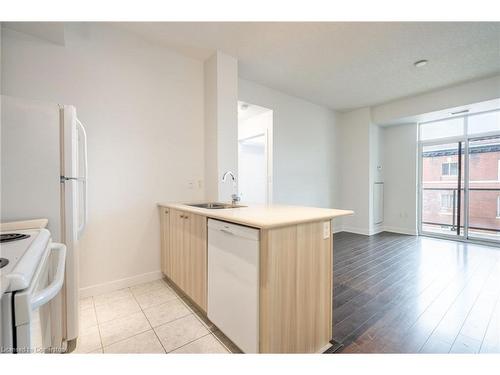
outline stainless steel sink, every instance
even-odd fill
[[[234,205],[226,203],[213,202],[210,202],[206,203],[186,204],[187,206],[198,207],[196,208],[215,209],[223,209],[236,208],[245,207],[247,206],[238,205]]]

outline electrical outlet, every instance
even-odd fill
[[[330,236],[330,223],[331,222],[327,221],[323,223],[323,237],[324,239],[328,239]]]
[[[188,189],[192,190],[193,188],[194,190],[195,183],[194,181],[188,181]]]

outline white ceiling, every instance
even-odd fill
[[[239,59],[239,77],[339,110],[344,110],[377,104],[455,84],[500,73],[500,22],[492,23],[467,22],[445,23],[404,22],[372,23],[339,22],[321,23],[186,23],[161,22],[157,23],[114,23],[113,25],[127,29],[186,55],[199,59],[205,59],[218,49]],[[418,69],[413,66],[414,62],[421,59],[429,59],[429,65]]]

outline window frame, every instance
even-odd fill
[[[417,198],[417,234],[433,237],[444,238],[473,243],[500,244],[500,240],[473,236],[469,235],[469,218],[470,214],[469,199],[469,188],[468,184],[469,178],[469,153],[468,148],[469,142],[487,138],[495,138],[500,137],[500,130],[491,131],[487,131],[483,133],[469,133],[468,126],[468,119],[472,116],[492,112],[500,112],[500,108],[483,110],[473,113],[468,113],[442,118],[438,118],[431,120],[417,121],[417,151],[418,155],[417,162],[418,177]],[[440,146],[459,142],[463,142],[464,158],[463,169],[464,183],[462,188],[464,193],[463,197],[464,217],[463,232],[457,235],[450,235],[442,233],[435,233],[424,228],[423,221],[423,203],[424,199],[423,186],[424,182],[423,177],[423,158],[422,154],[424,147],[431,146]],[[422,127],[427,124],[444,120],[445,119],[459,118],[463,118],[464,122],[464,134],[459,136],[455,135],[450,135],[443,138],[436,137],[431,139],[427,138],[422,138]],[[500,180],[500,163],[498,166],[499,182]]]
[[[458,175],[458,162],[445,161],[447,162],[443,162],[441,166],[441,176],[450,177],[457,177]],[[452,165],[454,165],[456,174],[451,174],[452,169]],[[446,175],[444,172],[443,174],[445,165],[447,165],[447,168],[448,172]]]
[[[497,199],[496,214],[496,218],[499,219],[500,219],[500,195],[497,195]]]

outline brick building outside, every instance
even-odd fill
[[[459,195],[458,186],[459,165],[458,154],[458,143],[454,144],[424,147],[422,158],[422,180],[423,184],[422,219],[424,229],[445,233],[456,234],[457,221],[460,220],[461,234],[463,234],[464,216],[464,173],[463,142],[462,147],[461,190]],[[500,144],[496,141],[483,140],[469,143],[469,234],[481,237],[500,238]],[[460,194],[460,219],[458,214],[458,198]]]

